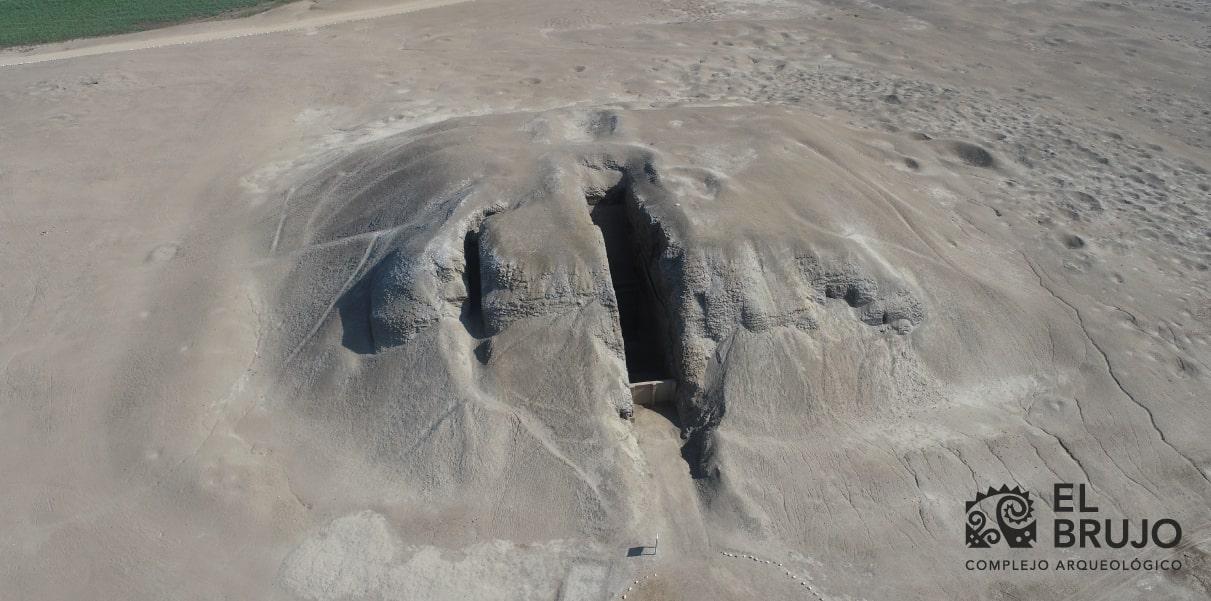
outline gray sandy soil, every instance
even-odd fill
[[[297,3],[246,19],[0,53],[0,599],[32,599],[894,599],[1205,599],[1211,586],[1211,409],[1207,395],[1211,353],[1211,105],[1211,8],[1200,2],[918,2],[477,0],[465,2],[354,1]],[[1022,556],[964,547],[964,501],[1004,483],[1035,492],[1041,542],[1029,558],[1180,558],[1178,572],[981,572],[964,569],[966,559]],[[1184,535],[1175,549],[1065,551],[1049,545],[1053,482],[1085,483],[1106,518],[1176,518]],[[678,380],[673,405],[633,407],[627,382],[640,376]],[[657,554],[633,553],[661,537]]]

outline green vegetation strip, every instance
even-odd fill
[[[218,16],[238,16],[266,9],[285,0],[0,0],[0,47],[36,44],[78,38],[116,34],[142,30],[179,22]]]

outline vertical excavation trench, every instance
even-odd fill
[[[644,266],[625,202],[626,191],[621,183],[599,199],[589,198],[591,221],[600,229],[604,240],[611,280],[618,303],[619,319],[623,337],[628,376],[631,383],[668,378],[664,340],[653,290],[643,272]]]
[[[479,236],[479,230],[472,230],[467,232],[464,238],[464,272],[463,276],[467,294],[461,308],[460,318],[468,334],[479,341],[473,350],[476,360],[482,365],[489,364],[491,353],[491,341],[487,337],[482,304],[482,283]]]
[[[464,237],[464,282],[466,286],[467,297],[463,304],[460,317],[464,326],[471,335],[476,338],[484,338],[484,331],[480,263],[479,234],[478,230],[471,230]]]

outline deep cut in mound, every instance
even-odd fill
[[[463,278],[466,286],[467,296],[463,304],[460,317],[468,333],[477,338],[484,337],[484,326],[482,306],[482,290],[480,264],[480,258],[479,235],[478,231],[468,231],[464,238],[464,269]]]
[[[589,197],[591,221],[600,229],[605,246],[612,284],[617,300],[620,325],[624,341],[625,356],[629,380],[635,382],[667,379],[669,375],[665,352],[664,337],[661,331],[654,294],[644,269],[644,261],[628,214],[626,178],[599,198]]]

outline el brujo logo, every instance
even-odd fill
[[[1049,546],[1058,549],[1123,549],[1131,555],[1093,557],[1083,556],[1054,558],[1032,556],[1031,551],[1013,558],[991,553],[977,553],[963,564],[968,571],[1062,571],[1069,572],[1176,571],[1182,568],[1181,558],[1173,554],[1166,555],[1152,552],[1137,556],[1132,549],[1172,549],[1181,542],[1182,530],[1177,520],[1169,517],[1136,519],[1100,516],[1100,509],[1091,503],[1085,483],[1061,483],[1053,483],[1051,509]],[[1019,486],[1002,485],[976,494],[974,500],[965,502],[966,518],[965,538],[967,549],[990,549],[1003,543],[1011,549],[1033,549],[1037,543],[1038,518],[1035,514],[1035,497]]]
[[[1052,546],[1056,548],[1141,548],[1152,546],[1166,549],[1178,546],[1182,537],[1182,527],[1174,518],[1146,519],[1111,518],[1099,516],[1100,508],[1090,503],[1086,484],[1055,483],[1053,494]],[[990,548],[1003,542],[1010,548],[1033,548],[1037,540],[1037,520],[1035,514],[1035,500],[1029,492],[1017,486],[1002,485],[976,494],[975,500],[965,502],[966,518],[966,547],[971,548]]]
[[[1010,548],[1031,548],[1036,541],[1037,533],[1037,524],[1034,514],[1034,503],[1029,493],[1016,486],[1011,488],[1003,484],[1000,488],[990,488],[985,492],[978,492],[974,500],[966,502],[966,543],[968,548],[988,548],[1004,540]]]

